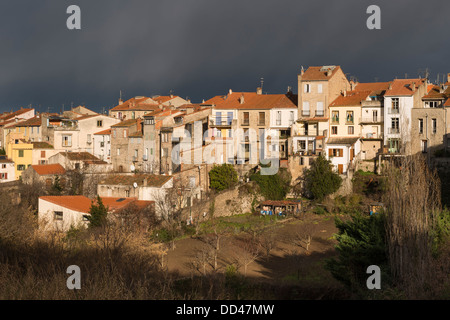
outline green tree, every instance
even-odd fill
[[[53,195],[61,195],[62,191],[63,191],[63,187],[61,185],[59,176],[55,176],[54,182],[53,183],[49,191],[50,194]]]
[[[305,169],[304,174],[304,188],[307,194],[310,194],[315,200],[322,201],[326,196],[335,192],[339,189],[342,183],[342,178],[336,173],[332,169],[331,162],[321,155],[314,160],[309,168]]]
[[[351,221],[343,221],[336,217],[335,224],[339,231],[335,236],[338,242],[336,249],[339,254],[337,258],[327,260],[326,267],[336,279],[344,284],[355,293],[367,293],[366,281],[368,276],[366,272],[367,268],[371,265],[375,265],[379,266],[383,273],[382,279],[385,284],[390,282],[388,258],[388,252],[385,227],[386,220],[384,214],[380,214],[371,216],[364,216],[360,214],[352,215]]]
[[[93,200],[89,211],[89,215],[90,214],[87,218],[89,222],[89,227],[98,227],[104,225],[106,222],[108,212],[108,208],[105,207],[103,203],[101,198],[97,195],[96,204]]]
[[[234,165],[228,164],[223,164],[219,166],[215,164],[209,173],[210,181],[210,186],[212,190],[219,191],[229,189],[236,185],[238,181],[238,175],[236,171],[233,166]]]
[[[258,172],[250,176],[251,180],[256,182],[259,186],[261,195],[267,200],[283,200],[286,196],[289,191],[290,187],[291,177],[288,172],[284,169],[280,169],[277,174],[273,175],[262,175]]]
[[[0,148],[0,155],[6,155],[6,152],[4,148]]]

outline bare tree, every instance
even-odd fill
[[[388,179],[386,192],[383,200],[386,207],[387,226],[386,227],[391,271],[398,284],[411,294],[422,291],[430,276],[431,240],[430,234],[437,212],[441,208],[440,197],[440,181],[436,173],[429,170],[425,158],[420,155],[403,157],[394,162],[389,163],[386,170]]]
[[[309,250],[312,243],[313,237],[317,231],[317,225],[313,223],[309,223],[302,225],[295,235],[293,241],[294,244],[306,250],[306,254],[309,254]]]
[[[235,257],[236,264],[238,267],[243,267],[244,269],[244,276],[248,275],[247,274],[248,266],[255,261],[260,257],[261,253],[260,247],[256,244],[249,241],[244,241],[239,252]]]
[[[270,230],[265,230],[264,233],[259,235],[257,241],[259,245],[264,252],[265,253],[265,257],[268,258],[270,254],[271,251],[276,248],[277,243],[277,239],[275,233],[273,229],[268,229]]]

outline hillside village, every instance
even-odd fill
[[[447,130],[448,110],[450,106],[450,73],[444,83],[432,83],[428,78],[396,79],[387,82],[359,83],[348,79],[340,66],[316,66],[301,70],[298,76],[298,94],[294,94],[289,87],[286,93],[272,94],[264,93],[261,87],[252,92],[229,91],[197,104],[174,95],[145,97],[140,96],[122,100],[106,114],[97,113],[84,106],[79,106],[61,114],[38,112],[32,108],[24,108],[0,114],[0,147],[4,154],[0,158],[0,182],[5,185],[42,183],[49,189],[57,183],[57,187],[67,191],[56,195],[49,194],[39,198],[39,217],[47,219],[49,228],[67,230],[73,225],[86,224],[90,203],[99,196],[113,208],[122,208],[132,203],[151,208],[160,218],[164,213],[164,206],[159,205],[175,188],[180,209],[200,206],[211,192],[209,173],[214,166],[226,163],[235,167],[241,183],[248,182],[249,172],[259,171],[263,162],[287,170],[292,178],[291,186],[301,183],[302,174],[318,156],[322,155],[331,162],[334,171],[344,178],[341,194],[352,193],[348,184],[356,170],[380,173],[384,162],[406,155],[423,154],[429,163],[445,168],[450,142]],[[290,194],[291,202],[278,202],[279,210],[286,210],[290,206],[301,208],[291,200],[299,201],[303,196]],[[237,204],[237,213],[250,212],[250,202]],[[271,211],[261,202],[280,199],[259,199],[261,212]],[[233,210],[222,208],[220,215],[231,215]],[[192,224],[192,209],[183,219]]]

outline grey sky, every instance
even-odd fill
[[[289,85],[296,92],[297,75],[301,66],[340,64],[346,74],[357,77],[359,81],[387,81],[397,77],[402,78],[406,75],[416,77],[419,69],[430,68],[432,79],[450,71],[449,59],[450,43],[448,37],[450,2],[441,0],[412,0],[378,1],[354,0],[226,0],[105,1],[101,0],[54,1],[8,0],[0,3],[0,59],[1,63],[0,84],[0,111],[31,105],[41,110],[61,111],[63,103],[67,107],[83,104],[97,111],[116,105],[120,89],[126,98],[138,95],[168,94],[170,90],[184,98],[189,97],[194,103],[227,92],[230,88],[236,91],[254,91],[264,76],[264,91],[271,93],[284,93]],[[66,8],[72,4],[80,5],[82,30],[71,31],[66,28]],[[366,8],[372,4],[380,5],[382,12],[382,30],[368,30]]]

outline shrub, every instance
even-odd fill
[[[209,173],[210,181],[210,185],[211,189],[219,192],[233,187],[237,184],[238,180],[238,175],[236,171],[233,166],[234,165],[228,164],[223,164],[219,166],[215,164]]]
[[[305,192],[310,195],[315,199],[321,202],[326,196],[335,192],[339,189],[342,183],[342,178],[336,173],[332,169],[331,162],[321,155],[312,162],[311,166],[304,171]]]

